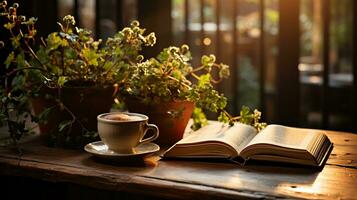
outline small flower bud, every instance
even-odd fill
[[[12,14],[16,11],[15,10],[14,7],[9,7],[9,13]]]
[[[2,2],[2,7],[6,7],[7,5],[7,1],[5,0],[3,1]]]
[[[138,55],[136,59],[138,63],[139,62],[142,62],[144,60],[144,56],[142,55]]]
[[[24,22],[22,21],[26,21],[26,17],[22,15],[20,16],[19,17],[19,21]]]
[[[125,36],[128,36],[132,34],[132,30],[129,28],[127,27],[122,30],[122,31]]]
[[[168,49],[170,54],[175,54],[177,51],[177,49],[173,47],[169,47],[169,49]]]
[[[189,46],[186,44],[185,44],[181,46],[181,50],[182,54],[186,54],[189,50]]]
[[[221,62],[220,67],[221,68],[219,72],[219,77],[222,78],[227,78],[231,75],[230,74],[229,66],[222,63]]]
[[[19,4],[18,3],[14,3],[13,6],[16,10],[19,6]]]
[[[141,25],[140,24],[139,21],[135,20],[131,22],[131,26],[133,27],[137,27]]]
[[[140,28],[136,26],[131,29],[136,33],[140,32]]]
[[[147,42],[148,44],[147,45],[153,46],[156,42],[156,37],[154,32],[150,33],[147,37]]]
[[[74,17],[70,15],[66,15],[63,19],[63,20],[65,23],[75,25],[76,22],[75,21]]]
[[[217,60],[216,59],[215,55],[211,54],[209,56],[212,63],[213,63]]]

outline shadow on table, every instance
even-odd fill
[[[153,167],[157,165],[157,162],[153,159],[150,158],[152,157],[143,158],[133,157],[135,158],[116,159],[111,159],[99,157],[91,156],[84,160],[83,161],[84,165],[86,163],[90,163],[94,162],[104,164],[116,166],[133,167]]]

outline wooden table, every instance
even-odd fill
[[[28,177],[34,180],[44,180],[50,184],[72,184],[66,189],[81,188],[88,188],[84,190],[90,194],[85,197],[99,198],[97,193],[92,191],[101,191],[100,197],[106,193],[120,197],[125,193],[128,199],[137,195],[156,198],[179,199],[193,198],[198,199],[249,199],[262,198],[277,199],[282,198],[305,199],[357,199],[357,134],[328,131],[327,135],[335,145],[330,157],[322,171],[308,169],[278,166],[256,165],[241,166],[230,163],[200,162],[186,161],[171,161],[159,160],[158,155],[146,159],[145,163],[130,166],[116,165],[100,162],[84,151],[67,150],[47,147],[35,142],[30,142],[22,145],[23,149],[23,156],[7,148],[0,148],[0,175],[8,178],[0,180],[11,180],[15,178]],[[60,195],[59,188],[65,187],[56,187],[55,194]],[[19,194],[23,190],[19,189],[14,194]],[[72,192],[78,196],[82,193]]]

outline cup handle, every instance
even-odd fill
[[[154,134],[151,136],[142,140],[141,140],[139,144],[147,143],[152,141],[158,138],[159,134],[159,130],[157,126],[153,124],[146,124],[146,129],[144,135],[144,137],[149,129],[150,129],[154,131]]]

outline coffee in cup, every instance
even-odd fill
[[[153,124],[148,124],[148,118],[146,115],[135,113],[130,113],[114,112],[112,113],[104,113],[97,116],[98,128],[98,132],[99,136],[103,142],[107,145],[109,149],[114,151],[118,153],[135,153],[134,148],[139,145],[150,142],[156,139],[159,135],[159,131],[157,126]],[[146,133],[150,129],[152,129],[153,135],[147,138],[143,139]]]
[[[141,120],[142,118],[138,116],[125,114],[126,113],[112,113],[114,114],[109,114],[104,116],[105,119],[119,121],[130,121]]]

